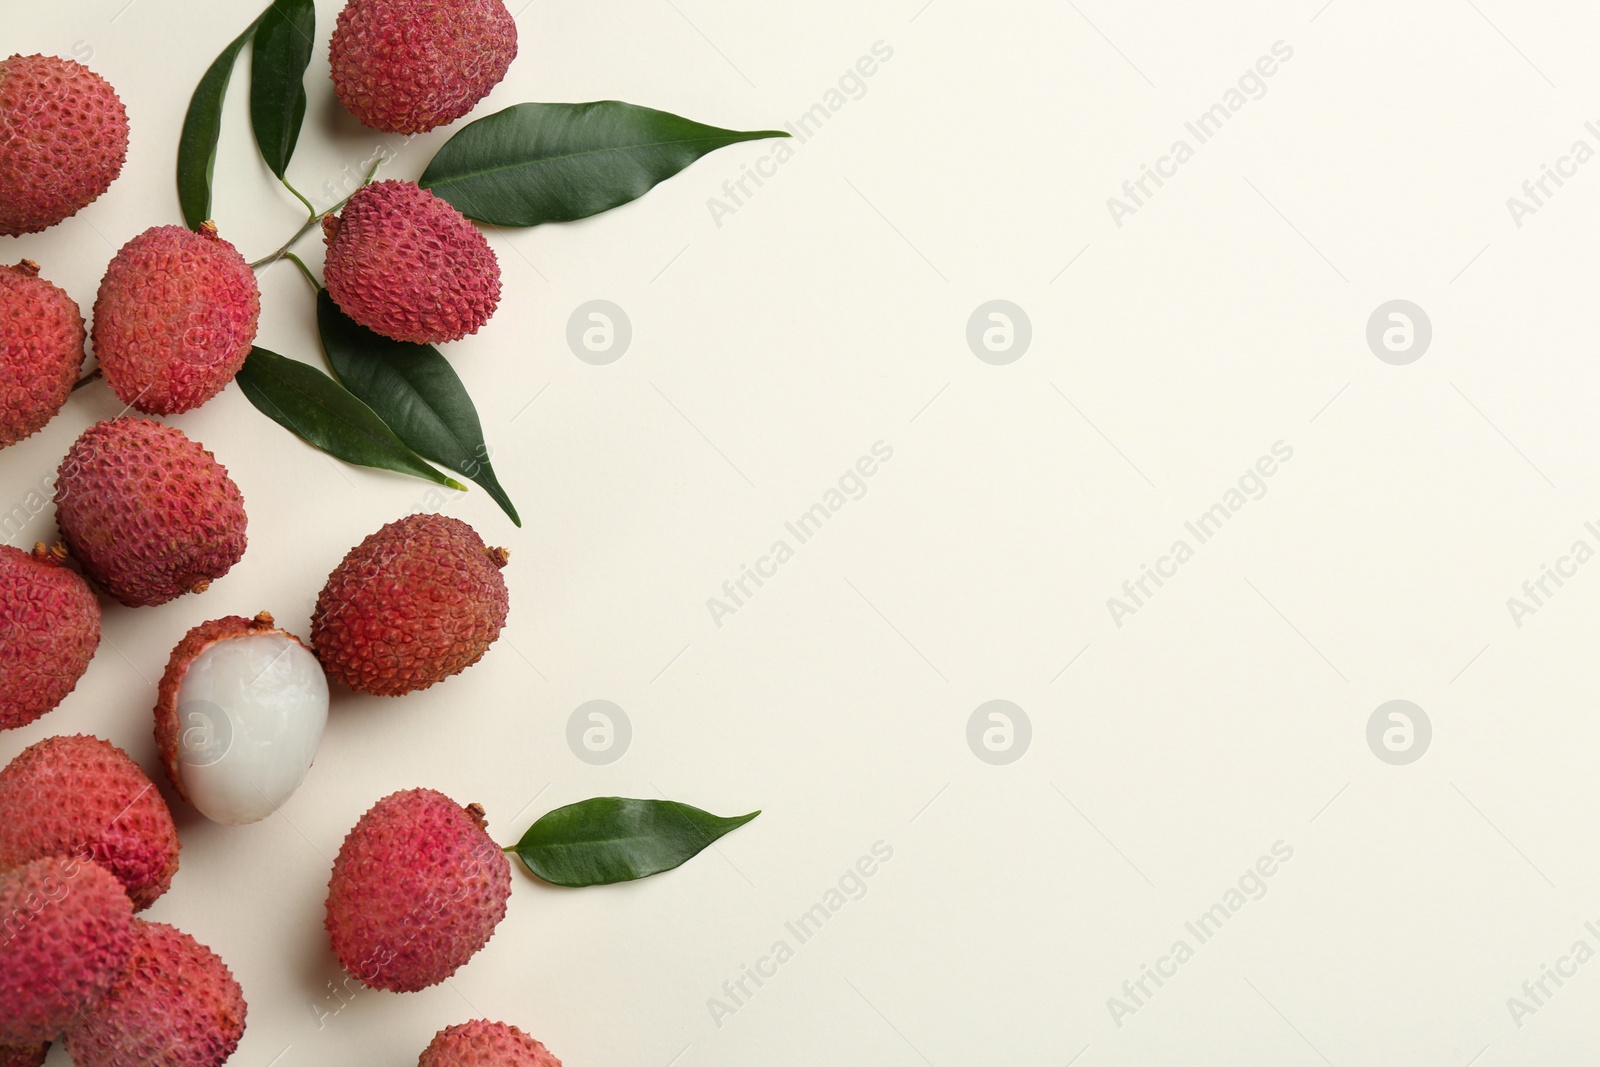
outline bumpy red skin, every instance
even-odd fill
[[[412,515],[384,526],[349,552],[327,580],[312,617],[311,646],[330,677],[357,691],[392,697],[431,686],[477,662],[500,633],[509,610],[508,590],[500,570],[509,556],[503,549],[488,548],[466,522],[438,515]]]
[[[339,99],[358,120],[370,127],[387,132],[412,134],[426,131],[461,118],[502,80],[517,52],[517,25],[502,0],[351,0],[339,15],[330,46],[331,75]]]
[[[47,1057],[50,1046],[48,1042],[22,1046],[12,1046],[0,1047],[0,1067],[42,1067]]]
[[[177,748],[182,726],[178,714],[178,694],[189,667],[197,657],[219,642],[249,635],[276,634],[306,646],[296,635],[275,627],[271,614],[263,612],[251,619],[238,616],[229,616],[200,624],[190,630],[173,650],[158,688],[158,699],[155,709],[155,735],[159,751],[174,789],[185,801],[189,799],[179,773]]]
[[[66,1034],[65,1045],[75,1067],[219,1067],[234,1053],[244,1033],[247,1007],[236,979],[221,959],[190,936],[162,923],[136,922],[135,948],[123,975],[100,1002]]]
[[[135,936],[131,902],[116,877],[91,862],[47,857],[0,874],[0,920],[5,936],[0,937],[0,1045],[17,1046],[52,1040],[82,1012],[97,1004],[120,974],[134,948]]]
[[[0,871],[43,857],[72,857],[93,860],[121,881],[137,911],[146,908],[168,889],[179,864],[179,840],[168,805],[148,777],[121,749],[95,736],[73,735],[48,738],[27,748],[0,772]]]
[[[260,303],[256,277],[241,254],[208,224],[198,233],[179,226],[155,227],[132,239],[119,251],[102,279],[93,312],[93,345],[107,382],[122,402],[146,413],[165,415],[192,410],[217,394],[231,382],[248,356],[257,331]]]
[[[501,282],[497,258],[480,231],[446,201],[410,182],[389,180],[364,187],[351,198],[340,217],[324,219],[326,245],[325,278],[329,294],[350,319],[383,336],[400,341],[429,344],[449,342],[478,331],[492,315],[501,297]]]
[[[12,729],[31,723],[57,706],[72,691],[90,663],[100,641],[100,604],[84,580],[39,546],[32,555],[10,546],[0,546],[0,729]]]
[[[560,1061],[542,1044],[515,1026],[503,1023],[476,1020],[441,1030],[420,1057],[418,1067],[561,1067]]]
[[[417,991],[446,980],[486,944],[504,915],[511,888],[509,861],[485,831],[481,809],[464,808],[436,791],[421,789],[395,793],[374,805],[349,833],[334,864],[326,907],[326,926],[334,952],[347,971],[367,986],[400,992]]]
[[[0,235],[14,236],[43,230],[72,215],[98,198],[120,173],[128,146],[128,120],[124,107],[111,86],[87,68],[75,62],[55,57],[14,55],[0,63]]]
[[[42,429],[60,410],[71,393],[84,360],[85,324],[78,306],[65,291],[38,277],[38,266],[26,260],[13,267],[0,267],[0,447],[8,446]]]
[[[57,523],[72,554],[88,576],[118,601],[128,606],[157,606],[187,592],[198,592],[228,572],[246,551],[246,519],[240,491],[211,453],[175,428],[131,416],[96,424],[81,435],[60,465],[56,490]]]

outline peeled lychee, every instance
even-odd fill
[[[231,616],[201,624],[190,630],[174,649],[160,683],[155,715],[157,743],[172,781],[181,796],[215,822],[237,825],[259,821],[278,809],[301,784],[315,756],[326,722],[329,703],[327,680],[315,656],[296,636],[276,627],[270,614],[262,612],[253,619]]]
[[[0,546],[0,730],[25,726],[57,706],[72,690],[89,665],[100,640],[100,605],[80,575],[61,565],[60,557],[39,543],[30,554],[10,546]]]
[[[352,320],[383,336],[400,341],[429,344],[452,341],[476,332],[492,316],[502,294],[498,260],[481,232],[448,202],[410,182],[389,180],[362,187],[350,199],[340,216],[323,218],[326,245],[325,278],[329,295]]]
[[[138,765],[116,746],[91,735],[50,737],[27,748],[0,772],[0,870],[45,857],[74,857],[95,862],[120,880],[137,911],[146,908],[168,889],[179,864],[179,839],[166,801]]]
[[[508,591],[500,570],[509,559],[506,549],[487,547],[472,528],[459,520],[435,514],[416,514],[388,524],[350,551],[330,576],[318,600],[312,619],[311,643],[329,676],[356,690],[378,695],[399,695],[432,685],[475,664],[498,636],[508,614]]]
[[[363,124],[385,132],[415,134],[446,124],[466,114],[502,80],[517,52],[517,24],[501,0],[351,0],[340,13],[330,45],[331,74],[339,100]]]
[[[487,943],[505,913],[511,887],[509,863],[499,846],[486,834],[482,808],[474,805],[464,808],[437,791],[419,789],[392,794],[373,805],[346,837],[334,865],[326,907],[326,925],[335,954],[347,972],[370,987],[408,993],[432,986],[451,976]]]
[[[221,958],[190,936],[164,924],[135,921],[134,950],[123,974],[102,1000],[66,1033],[65,1045],[75,1067],[219,1067],[233,1054],[243,1035],[247,1010],[239,985]]]
[[[420,1057],[418,1067],[561,1067],[560,1061],[542,1044],[515,1026],[503,1023],[476,1020],[441,1030]]]
[[[8,446],[39,431],[59,412],[71,393],[84,360],[85,324],[77,305],[66,292],[38,276],[39,265],[25,259],[13,267],[0,267],[0,447]]]
[[[122,972],[135,944],[131,901],[116,878],[98,865],[75,859],[43,858],[0,874],[0,1045],[14,1046],[52,1040],[72,1023],[79,1014],[94,1006]]]
[[[112,261],[100,285],[94,309],[92,333],[95,351],[106,379],[120,400],[142,412],[166,415],[190,410],[210,399],[231,382],[249,354],[256,333],[260,309],[259,292],[254,274],[241,254],[207,222],[198,233],[177,225],[151,228],[125,244]]]
[[[134,417],[122,417],[94,425],[80,436],[61,464],[55,494],[58,524],[71,553],[88,575],[118,601],[129,606],[159,605],[187,592],[201,592],[238,562],[246,548],[246,519],[240,492],[214,455],[173,427]]]
[[[48,1042],[21,1046],[8,1046],[0,1047],[0,1067],[42,1067],[47,1057],[50,1046]]]
[[[14,55],[0,63],[0,234],[11,236],[40,231],[72,215],[98,198],[119,174],[128,148],[128,119],[122,103],[108,82],[79,63],[55,57]]]

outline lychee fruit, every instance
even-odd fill
[[[517,52],[517,27],[503,0],[351,0],[340,13],[330,45],[331,75],[339,101],[363,124],[385,132],[416,134],[450,123],[466,114],[502,80]]]
[[[13,267],[0,267],[0,447],[8,446],[42,429],[63,407],[76,382],[84,360],[85,327],[80,309],[66,292],[40,277],[38,264],[25,259]]]
[[[135,943],[132,903],[117,878],[96,864],[72,858],[42,858],[0,874],[0,1045],[17,1046],[52,1040],[81,1014],[98,1002],[122,972]]]
[[[48,1042],[19,1046],[0,1046],[0,1067],[43,1067],[50,1047]]]
[[[179,839],[166,801],[137,764],[123,750],[100,738],[84,735],[50,737],[27,748],[0,772],[0,870],[52,855],[94,861],[121,881],[137,911],[147,907],[168,889],[179,864]]]
[[[108,384],[123,403],[150,414],[174,414],[195,408],[220,392],[235,376],[249,354],[257,329],[260,308],[259,291],[254,273],[236,247],[219,237],[213,224],[206,223],[198,233],[180,226],[155,226],[129,241],[115,256],[101,282],[93,312],[93,345]]]
[[[262,612],[253,619],[231,616],[201,624],[190,630],[174,649],[160,683],[155,715],[155,736],[170,777],[179,794],[215,822],[234,825],[256,822],[275,812],[298,788],[312,764],[327,720],[329,695],[326,677],[314,654],[294,635],[275,626],[271,614]]]
[[[456,340],[480,330],[496,309],[502,290],[497,258],[482,233],[448,202],[408,181],[389,180],[365,186],[353,195],[339,217],[326,216],[323,221],[326,246],[325,277],[328,294],[350,319],[385,337],[405,342],[432,344]]]
[[[0,546],[0,729],[13,729],[31,723],[57,706],[75,687],[95,654],[101,635],[99,602],[81,576],[61,564],[61,554],[38,544],[31,554],[10,546]]]
[[[503,1023],[477,1020],[442,1029],[419,1058],[418,1067],[561,1067],[560,1061],[541,1043],[515,1026]]]
[[[330,576],[316,603],[311,630],[312,645],[327,674],[353,689],[377,695],[399,695],[433,685],[477,662],[498,636],[508,614],[508,592],[501,570],[510,555],[504,548],[488,548],[472,528],[460,520],[434,514],[417,514],[389,523],[351,550]]]
[[[486,831],[482,807],[463,807],[435,790],[417,789],[393,794],[377,802],[347,835],[334,864],[326,906],[326,925],[335,955],[350,974],[370,987],[402,992],[418,991],[449,978],[487,943],[505,913],[511,887],[509,861]]]
[[[98,198],[120,173],[128,147],[128,114],[112,87],[98,75],[74,61],[43,55],[14,55],[0,63],[0,234],[11,236],[40,231],[72,215]]]
[[[92,426],[80,436],[60,465],[55,495],[58,525],[71,553],[91,579],[125,606],[155,606],[188,592],[201,592],[242,558],[246,545],[246,518],[240,491],[211,453],[173,427],[134,417],[121,417]]]
[[[66,1032],[65,1047],[76,1067],[220,1067],[236,1050],[245,1029],[247,1009],[240,987],[225,963],[212,951],[185,933],[166,925],[135,920],[134,950],[122,975],[98,1004]]]

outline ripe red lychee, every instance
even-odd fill
[[[0,874],[0,1045],[14,1046],[52,1040],[69,1026],[79,1014],[94,1006],[122,972],[135,944],[131,902],[118,879],[94,863],[75,859],[43,858]]]
[[[135,921],[134,951],[122,975],[105,996],[66,1033],[65,1046],[76,1067],[220,1067],[236,1050],[245,1029],[247,1009],[240,987],[225,963],[212,951],[185,933],[164,924]]]
[[[561,1067],[560,1061],[541,1043],[515,1026],[503,1023],[476,1020],[441,1030],[420,1057],[418,1067]]]
[[[0,267],[0,447],[8,446],[39,431],[59,412],[71,393],[84,360],[85,325],[78,306],[65,291],[39,277],[39,265],[25,259],[13,267]]]
[[[61,565],[61,555],[38,544],[31,554],[10,546],[0,546],[0,730],[25,726],[57,706],[74,688],[88,666],[99,644],[101,612],[98,601],[80,575]]]
[[[179,840],[167,803],[138,765],[116,746],[91,735],[50,737],[27,748],[0,772],[0,870],[45,857],[74,857],[95,862],[119,879],[137,910],[145,909],[167,890],[179,864]]]
[[[196,626],[174,648],[160,683],[155,715],[157,743],[172,781],[181,796],[214,821],[235,825],[259,821],[278,809],[301,784],[314,759],[327,718],[329,697],[325,674],[311,650],[294,635],[277,627],[270,613],[262,612],[252,619],[233,615]]]
[[[122,417],[94,425],[80,436],[61,464],[56,488],[57,522],[68,547],[87,575],[116,599],[129,607],[161,604],[187,592],[200,592],[236,564],[246,548],[246,520],[240,491],[212,454],[174,428],[136,417]]]
[[[451,976],[487,943],[505,913],[511,887],[509,863],[499,846],[487,835],[481,807],[463,807],[437,791],[418,789],[393,794],[376,803],[348,834],[335,861],[326,906],[326,925],[335,955],[350,974],[370,987],[410,993],[433,985]]]
[[[40,231],[72,215],[98,198],[120,173],[128,146],[128,119],[122,103],[108,82],[79,63],[55,57],[14,55],[0,63],[0,234],[11,236]]]
[[[331,74],[339,100],[363,124],[386,132],[412,134],[426,131],[461,118],[504,77],[517,52],[517,25],[502,0],[351,0],[340,13],[330,45]]]
[[[332,574],[320,595],[312,619],[311,643],[327,674],[355,690],[378,695],[398,695],[431,686],[477,662],[500,633],[508,612],[508,592],[501,570],[510,555],[502,548],[488,548],[468,524],[442,515],[415,514],[386,525],[350,551]]]
[[[391,180],[365,186],[353,195],[340,216],[323,218],[326,245],[325,278],[329,294],[350,319],[387,338],[431,345],[455,340],[478,331],[495,311],[502,292],[498,260],[481,232],[448,202],[410,182]]]
[[[177,225],[151,228],[125,244],[112,261],[100,285],[93,313],[93,345],[106,379],[120,400],[142,412],[165,415],[191,410],[217,394],[231,382],[249,354],[257,329],[260,306],[256,277],[241,254],[207,222],[198,233]]]

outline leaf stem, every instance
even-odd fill
[[[320,216],[316,209],[308,199],[302,194],[285,177],[279,179],[284,187],[302,203],[306,208],[311,219],[316,221]]]
[[[72,388],[73,392],[100,379],[103,377],[103,369],[97,366],[95,369],[76,382]]]
[[[293,262],[311,285],[316,293],[321,293],[322,285],[303,261],[295,254],[291,252],[285,252],[283,257]]]
[[[308,233],[320,223],[321,216],[314,215],[287,241],[274,252],[268,256],[250,263],[250,268],[258,270],[271,265],[288,254],[291,248]]]

